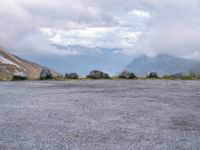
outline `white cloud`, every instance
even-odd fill
[[[69,30],[45,28],[41,28],[41,30],[44,34],[48,36],[52,42],[53,43],[67,46],[68,45],[81,45],[87,47],[94,48],[94,47],[115,48],[132,49],[134,46],[138,41],[141,34],[140,32],[135,32],[132,28],[120,27],[87,27],[89,28],[75,29]]]
[[[117,22],[116,26],[97,26],[95,25],[91,26],[84,23],[66,22],[65,27],[66,28],[58,28],[44,27],[40,28],[40,30],[43,34],[47,36],[51,42],[56,44],[68,46],[66,45],[79,45],[91,48],[97,47],[108,48],[117,48],[121,49],[121,53],[128,54],[128,55],[133,54],[134,54],[134,49],[137,44],[139,41],[142,34],[143,29],[144,31],[146,21],[150,18],[150,14],[148,12],[136,10],[132,10],[120,16],[114,16],[115,23],[116,22]],[[88,7],[95,12],[94,14],[95,16],[99,16],[99,11],[98,11],[92,7]]]
[[[135,15],[139,17],[150,18],[151,16],[147,11],[141,10],[132,10],[134,11],[130,11],[129,14],[131,15]]]
[[[123,49],[122,53],[137,55],[141,54],[154,55],[160,53],[166,53],[185,57],[190,56],[194,58],[198,58],[200,51],[200,46],[199,42],[200,36],[200,0],[133,0],[129,1],[117,0],[58,0],[1,0],[0,11],[0,45],[5,48],[9,49],[16,53],[43,54],[53,54],[75,55],[76,53],[72,51],[63,51],[51,46],[52,42],[67,45],[80,44],[84,46],[93,47],[97,46],[106,47],[115,47]],[[47,35],[49,36],[44,36],[41,31]]]

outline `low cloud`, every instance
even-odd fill
[[[135,31],[134,29],[126,27],[89,27],[87,28],[66,30],[60,29],[45,28],[41,28],[41,30],[44,34],[48,36],[52,43],[53,43],[66,46],[69,45],[81,45],[85,47],[93,48],[97,47],[112,48],[119,48],[130,49],[134,47],[134,44],[138,42],[140,34],[142,34],[138,31]]]
[[[154,56],[161,53],[174,55],[183,57],[200,59],[200,46],[199,42],[200,36],[200,0],[151,0],[136,0],[123,2],[123,0],[73,0],[59,0],[55,1],[49,0],[29,0],[2,0],[0,7],[0,46],[10,50],[16,54],[43,55],[79,55],[74,51],[62,50],[51,45],[54,43],[64,45],[80,45],[90,47],[94,47],[117,48],[121,49],[120,53],[134,56],[146,54],[144,55]]]

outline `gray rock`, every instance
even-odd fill
[[[69,73],[65,74],[65,79],[79,79],[79,75],[76,73]]]
[[[157,73],[155,72],[150,72],[147,76],[147,78],[152,78],[156,79],[159,78]]]
[[[49,69],[45,67],[44,66],[40,74],[40,80],[44,80],[53,79],[53,75]]]
[[[109,79],[110,78],[108,74],[101,71],[95,70],[93,71],[91,71],[87,77],[91,79]]]
[[[137,78],[135,74],[129,71],[123,71],[119,76],[119,78],[126,79],[133,79]]]

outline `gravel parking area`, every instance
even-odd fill
[[[34,81],[12,82],[0,82],[0,150],[176,150],[200,150],[200,81],[188,81],[136,80],[102,80],[94,81],[88,80],[82,81]]]

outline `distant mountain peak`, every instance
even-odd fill
[[[130,63],[129,63],[125,69],[133,72],[137,75],[140,76],[145,76],[150,72],[156,72],[161,76],[166,75],[170,75],[172,74],[190,72],[188,71],[199,63],[198,61],[181,58],[175,56],[162,54],[160,54],[154,57],[150,57],[143,55],[136,58]]]

